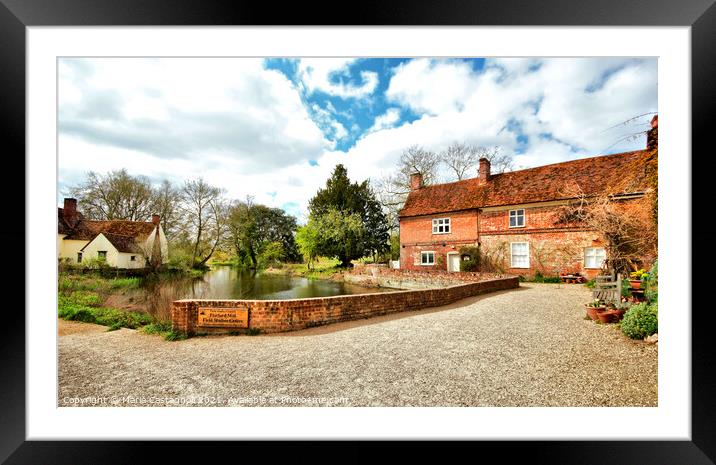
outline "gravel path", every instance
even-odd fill
[[[161,338],[126,329],[110,332],[100,326],[59,321],[59,406],[259,405],[272,406],[306,405],[375,406],[657,406],[657,346],[627,339],[612,325],[599,325],[584,319],[583,303],[591,298],[584,286],[524,284],[518,289],[467,299],[449,306],[274,335],[199,337],[171,343]]]

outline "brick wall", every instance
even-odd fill
[[[357,266],[350,272],[344,274],[344,279],[348,282],[366,286],[377,286],[402,289],[429,289],[449,286],[469,282],[476,282],[497,279],[505,276],[499,274],[476,272],[461,272],[457,273],[438,270],[415,270],[395,269],[374,265]]]
[[[249,328],[259,329],[264,333],[270,333],[297,330],[315,326],[425,308],[445,305],[464,298],[495,291],[516,288],[520,285],[517,277],[511,277],[456,285],[435,289],[398,291],[390,293],[358,294],[320,298],[281,300],[182,300],[173,302],[172,313],[173,330],[193,335],[199,333],[225,333],[233,330],[229,328],[201,328],[197,326],[199,307],[232,308],[248,308],[249,318]]]
[[[483,261],[489,262],[497,266],[506,273],[518,275],[532,276],[538,271],[545,276],[556,276],[563,272],[578,272],[590,278],[594,277],[600,273],[598,269],[584,268],[584,251],[586,247],[605,247],[604,243],[596,232],[582,231],[536,232],[529,233],[525,231],[521,234],[488,234],[481,236],[481,249]],[[529,268],[511,268],[510,244],[513,242],[527,242],[529,254]]]
[[[525,227],[509,228],[509,210],[517,207],[483,210],[478,214],[476,210],[471,211],[406,218],[400,220],[401,242],[401,269],[414,270],[447,270],[447,254],[459,251],[462,246],[480,246],[482,251],[496,267],[490,270],[518,275],[532,276],[538,271],[544,275],[557,275],[563,272],[578,272],[590,277],[597,276],[598,270],[584,268],[584,248],[589,247],[604,247],[605,243],[598,233],[590,231],[576,225],[561,224],[557,222],[561,204],[520,206],[525,210]],[[529,242],[530,268],[511,268],[510,247],[511,242]],[[432,235],[432,218],[450,217],[453,224],[451,234]],[[435,264],[428,266],[419,264],[422,251],[435,251]]]
[[[467,245],[477,245],[477,210],[457,212],[448,214],[406,218],[400,219],[400,241],[401,245],[400,260],[401,269],[426,270],[447,270],[447,264],[446,255],[451,252],[457,252],[460,247]],[[451,232],[447,234],[432,234],[432,218],[451,218]],[[434,265],[421,265],[421,251],[435,251],[436,262]]]

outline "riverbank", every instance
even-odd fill
[[[312,264],[310,269],[306,263],[284,263],[277,267],[270,267],[261,271],[265,273],[285,275],[310,279],[317,279],[335,281],[339,282],[343,281],[343,273],[347,270],[338,267],[340,261],[332,259],[321,258]]]

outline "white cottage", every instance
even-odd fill
[[[109,266],[127,269],[144,268],[151,264],[160,265],[168,261],[168,243],[160,222],[160,215],[153,215],[152,222],[142,222],[119,220],[96,221],[84,219],[82,214],[78,212],[76,199],[66,198],[64,202],[64,208],[58,208],[58,259],[81,263],[90,259],[104,260]]]

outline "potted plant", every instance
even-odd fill
[[[641,289],[641,285],[644,280],[645,282],[648,277],[648,272],[644,269],[640,269],[630,273],[630,277],[629,281],[632,289]]]
[[[631,307],[631,303],[627,302],[629,301],[623,301],[625,302],[621,302],[615,306],[613,312],[614,310],[615,316],[617,321],[620,321],[623,317],[627,310]]]
[[[626,311],[630,307],[629,303],[620,302],[616,304],[609,303],[605,311],[598,311],[597,314],[598,319],[603,323],[609,323],[613,322],[620,321]]]
[[[597,317],[600,322],[604,324],[606,324],[610,323],[615,319],[616,315],[616,313],[612,310],[605,309],[604,311],[598,311],[597,313]]]
[[[598,314],[601,312],[606,311],[606,306],[600,299],[596,299],[586,304],[585,305],[587,315],[593,320],[595,321],[599,319]]]

